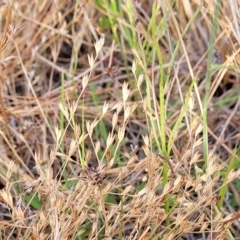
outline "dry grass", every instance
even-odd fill
[[[239,53],[240,49],[239,12],[240,3],[236,0],[222,1],[205,0],[161,1],[82,1],[0,1],[1,20],[0,65],[1,70],[0,81],[1,130],[0,135],[0,239],[129,239],[184,239],[189,240],[202,239],[240,239],[239,213],[240,199],[239,168],[240,116]]]

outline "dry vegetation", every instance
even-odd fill
[[[236,0],[221,1],[217,0],[171,0],[148,1],[124,0],[115,1],[105,0],[78,0],[8,1],[0,1],[1,21],[0,66],[1,70],[0,79],[0,151],[0,239],[74,239],[78,240],[89,239],[167,239],[205,240],[216,239],[240,239],[240,185],[239,181],[240,151],[240,87],[239,83],[240,45],[240,3]]]

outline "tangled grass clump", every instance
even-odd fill
[[[184,240],[201,239],[239,239],[239,221],[240,187],[239,152],[240,129],[239,46],[240,39],[237,0],[226,1],[148,1],[124,0],[114,1],[105,0],[79,1],[56,0],[52,1],[18,1],[0,2],[1,20],[0,65],[1,69],[0,94],[1,113],[0,118],[0,233],[1,239],[127,239],[180,239]]]

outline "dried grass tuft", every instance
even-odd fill
[[[1,239],[160,239],[237,239],[239,235],[239,139],[240,134],[239,93],[239,44],[240,40],[238,10],[238,0],[222,1],[219,15],[216,19],[217,28],[212,49],[212,63],[208,62],[212,21],[215,15],[216,3],[212,1],[150,1],[57,1],[13,1],[9,3],[0,1],[1,21],[0,58],[0,125],[0,233]],[[209,63],[211,68],[208,82]]]

